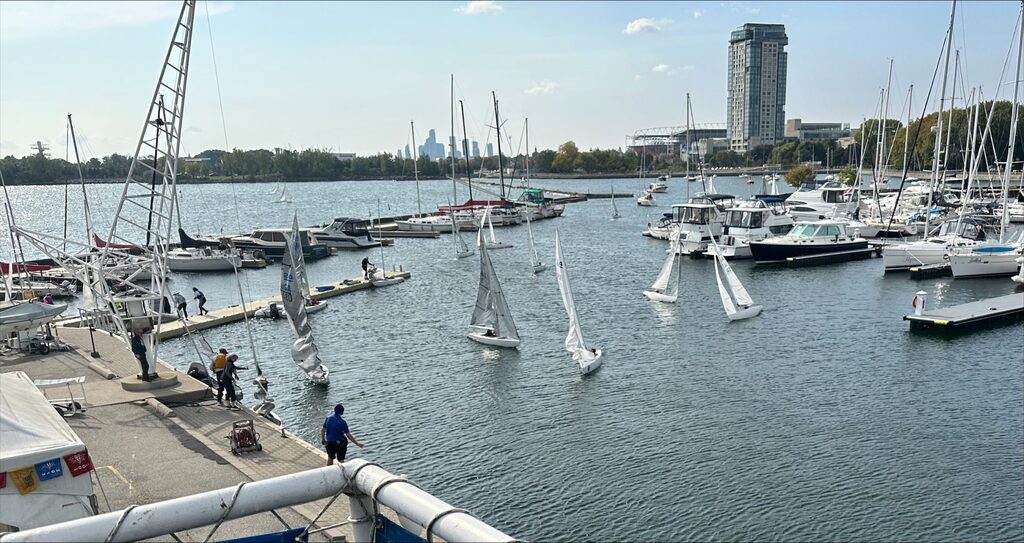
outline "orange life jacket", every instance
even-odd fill
[[[222,353],[218,353],[213,360],[213,366],[215,371],[221,371],[225,369],[227,356]]]

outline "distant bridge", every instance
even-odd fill
[[[635,131],[631,138],[631,146],[674,146],[686,141],[687,126],[666,126],[641,129]],[[699,140],[710,137],[717,137],[712,135],[720,132],[720,137],[725,137],[726,127],[724,123],[698,123],[688,128],[694,134],[691,143],[695,143]]]

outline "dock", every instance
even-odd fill
[[[910,277],[913,279],[925,279],[938,277],[951,276],[952,274],[950,261],[945,261],[940,263],[911,267],[909,270]]]
[[[957,333],[995,326],[1024,319],[1024,293],[1015,293],[1007,295],[953,306],[923,311],[921,315],[907,315],[902,318],[910,323],[910,329],[949,333]]]
[[[252,318],[257,311],[268,306],[273,302],[280,302],[282,298],[278,295],[253,301],[247,304],[244,313],[240,305],[235,305],[211,311],[206,315],[193,315],[188,318],[187,323],[179,320],[161,324],[160,328],[159,339],[163,340],[180,337],[192,330],[204,330],[235,322],[241,321],[247,318]],[[321,286],[315,286],[311,288],[311,298],[319,301],[362,290],[372,288],[372,284],[361,277]],[[76,317],[58,322],[59,327],[76,328],[81,327],[81,319]],[[410,278],[411,274],[407,271],[390,271],[385,273],[388,278],[396,277]]]

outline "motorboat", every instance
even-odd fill
[[[230,238],[230,242],[236,247],[245,250],[261,250],[267,259],[280,260],[284,257],[286,234],[290,233],[290,229],[256,229],[253,233],[247,236],[239,236]],[[330,248],[321,243],[314,232],[309,229],[300,229],[300,235],[303,255],[305,259],[319,259],[328,257],[331,253]]]
[[[832,217],[851,215],[855,212],[858,206],[858,189],[828,182],[812,189],[802,188],[791,194],[785,201],[790,214],[796,221],[809,221],[820,220]]]
[[[368,221],[343,217],[337,217],[329,224],[313,231],[317,241],[328,247],[343,249],[362,249],[378,247],[382,243],[370,236]]]
[[[260,308],[254,312],[254,317],[266,319],[280,319],[286,317],[285,309],[282,303],[278,302],[271,302],[265,307]],[[305,306],[305,313],[309,315],[326,309],[328,303],[317,300],[311,300],[307,299]]]
[[[678,251],[682,254],[700,254],[707,250],[712,237],[718,237],[722,232],[721,212],[714,203],[706,202],[692,202],[690,203],[673,205],[673,222],[678,225],[679,235]]]
[[[749,246],[753,257],[758,263],[771,262],[783,262],[788,258],[833,253],[867,248],[867,239],[856,237],[848,233],[846,222],[830,220],[821,220],[819,221],[798,221],[788,234],[750,242]]]
[[[641,206],[650,207],[655,206],[656,202],[652,192],[646,190],[644,194],[637,198],[637,205]]]
[[[64,280],[61,284],[45,281],[31,280],[23,278],[19,278],[17,283],[10,285],[13,299],[24,299],[49,296],[54,297],[74,297],[77,293],[77,285],[69,280]]]
[[[651,182],[646,190],[652,193],[666,193],[668,189],[668,185],[663,182]]]
[[[458,216],[471,213],[477,222],[471,227],[464,228],[471,229],[481,227],[485,212],[490,213],[492,223],[495,227],[510,226],[521,224],[523,217],[518,207],[512,202],[505,199],[489,200],[479,200],[471,199],[459,205],[439,206],[439,212],[447,214],[450,210]],[[460,229],[464,229],[461,222]]]
[[[911,268],[938,264],[945,261],[948,253],[969,249],[982,243],[989,238],[991,227],[987,221],[977,217],[964,217],[944,220],[940,225],[938,235],[917,241],[883,246],[882,255],[885,272],[905,271]]]
[[[658,239],[669,239],[672,232],[677,228],[673,220],[673,214],[671,213],[664,213],[660,219],[655,223],[648,223],[646,228],[642,233],[642,235]]]
[[[725,259],[740,259],[753,258],[749,245],[750,241],[757,241],[771,237],[788,233],[795,223],[787,213],[785,202],[780,198],[765,197],[742,202],[736,207],[729,209],[725,212],[721,235],[716,244],[709,245],[704,255],[714,256],[718,250]]]
[[[47,324],[62,314],[67,308],[67,304],[49,304],[33,301],[23,301],[0,307],[0,337],[7,337],[13,333],[31,330],[36,327]]]
[[[218,250],[206,247],[202,248],[180,248],[169,251],[167,255],[167,262],[169,270],[176,272],[194,272],[229,271],[241,266],[241,259],[238,255],[226,250]]]
[[[542,189],[532,189],[525,189],[515,203],[518,205],[521,211],[530,210],[536,212],[529,218],[532,220],[557,217],[563,214],[565,206],[557,203],[554,199],[547,196]]]

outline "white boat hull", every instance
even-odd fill
[[[197,272],[230,271],[237,267],[241,267],[241,258],[236,255],[223,255],[207,256],[203,255],[182,257],[168,255],[167,262],[169,270],[175,272]]]
[[[537,265],[533,265],[533,273],[536,274],[541,272],[547,269],[547,265],[545,264],[535,264]]]
[[[488,242],[486,246],[488,250],[508,249],[513,247],[514,245],[502,242],[494,243]]]
[[[655,200],[653,199],[639,198],[637,201],[637,205],[647,207],[651,207],[655,206]]]
[[[321,302],[305,306],[305,310],[307,314],[311,314],[319,312],[325,309],[329,305],[325,302]]]
[[[678,296],[673,296],[653,291],[646,290],[642,292],[649,300],[662,302],[669,303],[676,303]]]
[[[579,372],[583,375],[587,375],[597,370],[601,365],[603,361],[603,350],[598,349],[595,357],[591,359],[578,361]]]
[[[1018,273],[1019,265],[1016,260],[1021,254],[1013,250],[1005,253],[989,254],[972,253],[968,254],[955,254],[950,256],[951,269],[954,278],[974,278],[1012,276]]]
[[[891,245],[883,247],[882,252],[883,263],[885,271],[893,271],[908,270],[913,267],[925,266],[942,263],[946,257],[946,245],[942,243],[932,243],[918,242],[905,245]]]
[[[734,313],[727,315],[730,321],[735,321],[748,319],[756,316],[761,313],[762,309],[763,309],[761,305],[755,305],[739,310]]]
[[[732,245],[717,245],[717,247],[723,257],[728,260],[741,259],[748,259],[752,258],[752,253],[749,244],[745,243]],[[708,247],[704,254],[704,255],[712,257],[716,256],[716,246],[713,245]]]
[[[405,279],[401,277],[391,277],[393,278],[381,279],[372,279],[371,283],[373,287],[383,287],[392,285],[404,282]]]
[[[494,346],[510,348],[517,348],[521,340],[504,337],[490,336],[485,335],[484,332],[473,332],[467,335],[468,338],[479,343]]]
[[[472,256],[476,253],[473,251],[466,251],[464,252],[457,252],[456,255],[458,259],[460,259]]]

